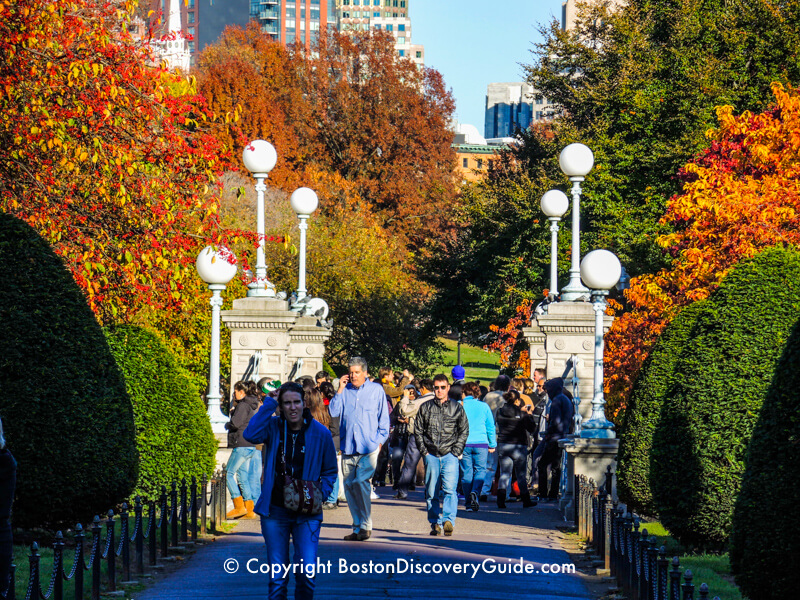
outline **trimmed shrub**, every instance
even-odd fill
[[[691,335],[675,365],[678,376],[668,390],[654,434],[651,458],[651,487],[655,504],[662,524],[685,545],[714,550],[722,549],[728,542],[734,503],[740,487],[747,447],[783,348],[800,313],[800,254],[795,248],[770,248],[735,267],[699,311]]]
[[[0,409],[8,445],[19,464],[13,518],[15,526],[74,526],[76,522],[86,522],[127,498],[137,478],[137,457],[133,411],[124,382],[100,328],[72,276],[44,240],[28,225],[6,213],[0,213],[0,316],[4,332],[0,337]]]
[[[665,398],[679,375],[675,371],[676,364],[690,335],[696,319],[705,302],[695,302],[682,310],[664,330],[645,363],[634,385],[628,407],[625,412],[620,437],[617,472],[618,478],[617,490],[621,500],[627,504],[629,509],[648,516],[655,516],[657,512],[651,494],[650,465],[652,440]]]
[[[217,446],[201,395],[189,374],[155,333],[137,326],[125,325],[105,329],[108,343],[125,377],[127,389],[133,403],[136,426],[136,441],[140,456],[138,480],[133,494],[152,499],[159,495],[162,484],[169,488],[172,481],[185,477],[189,482],[193,474],[199,479],[204,474],[210,476],[214,468]]]
[[[797,324],[787,343],[762,408],[748,448],[741,488],[734,509],[730,557],[737,584],[741,586],[743,593],[752,600],[766,600],[794,597],[800,587],[800,528],[800,490],[797,483],[800,479],[800,340],[800,324]]]

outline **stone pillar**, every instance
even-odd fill
[[[578,409],[583,421],[591,416],[594,378],[595,315],[592,304],[588,302],[558,302],[548,304],[546,314],[536,315],[536,324],[545,337],[546,372],[547,378],[560,377],[564,372],[568,360],[575,354],[578,358],[577,374],[579,381],[578,392],[580,401]],[[594,476],[596,464],[602,466],[603,474],[607,465],[613,463],[612,470],[616,470],[615,459],[619,440],[574,438],[565,440],[559,444],[567,453],[564,485],[560,507],[568,519],[572,518],[574,491],[574,475],[583,473],[597,481],[605,481]],[[607,332],[613,322],[613,317],[605,315],[603,323],[603,335]],[[537,335],[532,331],[531,338]]]
[[[257,351],[261,352],[259,376],[268,376],[285,382],[296,362],[302,359],[302,365],[294,375],[295,379],[303,375],[313,376],[322,369],[325,342],[331,335],[330,330],[318,323],[317,319],[290,311],[288,301],[265,297],[248,297],[234,300],[232,310],[222,311],[222,320],[231,332],[231,383],[239,381],[244,374],[252,357]]]
[[[546,337],[535,318],[530,326],[522,329],[523,335],[529,346],[530,368],[531,378],[535,369],[539,368],[547,370],[547,356],[545,344]]]

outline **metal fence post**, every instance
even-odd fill
[[[91,561],[92,577],[91,596],[92,600],[100,600],[101,563],[102,553],[100,536],[102,528],[99,517],[95,515],[92,525],[92,548]]]
[[[679,559],[676,555],[672,560],[672,567],[669,573],[670,582],[669,593],[669,600],[680,600],[680,591],[681,573]]]
[[[692,581],[693,577],[691,570],[687,569],[684,574],[685,583],[682,584],[683,592],[683,600],[694,600],[694,589],[695,587]]]
[[[73,568],[75,581],[74,586],[76,600],[83,600],[84,596],[84,571],[86,568],[84,547],[85,534],[82,526],[79,522],[75,528],[76,549]]]
[[[53,549],[54,554],[53,559],[53,598],[56,600],[63,600],[63,583],[64,579],[63,556],[64,547],[65,545],[62,532],[58,531],[56,534]]]
[[[185,476],[181,481],[180,492],[180,541],[184,542],[188,542],[188,527],[187,523],[188,519],[188,512],[189,508],[187,505],[187,484]]]
[[[120,536],[122,565],[125,581],[131,581],[130,547],[129,526],[129,518],[128,505],[124,502],[121,507],[120,520],[121,529]]]
[[[108,510],[108,518],[106,522],[106,548],[105,552],[107,556],[107,570],[109,581],[109,591],[116,591],[116,575],[115,560],[116,556],[115,551],[115,527],[114,514],[112,510]]]
[[[191,514],[190,518],[191,524],[191,539],[194,543],[197,539],[198,529],[198,525],[197,521],[198,517],[197,502],[198,502],[197,483],[197,478],[193,474],[191,481],[191,489],[190,493],[191,503]]]
[[[167,497],[166,488],[163,484],[161,487],[160,505],[160,546],[162,558],[168,556],[168,523],[169,519],[168,514]]]

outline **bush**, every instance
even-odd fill
[[[697,316],[705,302],[696,302],[683,309],[667,327],[659,338],[634,384],[629,404],[625,412],[620,437],[617,472],[618,478],[618,492],[620,499],[628,505],[629,509],[648,516],[655,516],[656,510],[651,493],[650,466],[652,440],[665,398],[678,376],[674,368],[689,338]]]
[[[140,459],[139,476],[133,495],[140,495],[144,498],[156,498],[162,485],[169,486],[173,480],[179,480],[184,477],[189,481],[194,474],[199,479],[203,474],[210,475],[214,469],[217,446],[201,396],[191,377],[155,333],[136,326],[120,326],[106,329],[106,337],[117,362],[124,374],[128,392],[133,402],[136,425],[136,438]]]
[[[0,321],[4,324],[0,342],[0,409],[8,444],[18,463],[17,487],[13,513],[14,524],[21,527],[74,525],[112,508],[128,496],[136,480],[137,460],[133,411],[124,382],[100,328],[71,275],[45,241],[29,226],[6,213],[0,213]]]
[[[668,391],[654,435],[651,459],[651,489],[661,522],[685,545],[717,550],[726,546],[730,532],[734,501],[740,488],[746,450],[782,350],[800,313],[800,254],[796,249],[772,248],[738,264],[723,281],[718,289],[700,309],[689,339],[675,365],[675,372],[680,374]]]
[[[797,508],[800,503],[800,492],[796,483],[800,480],[800,369],[800,323],[794,329],[784,349],[749,444],[740,492],[735,504],[731,542],[731,560],[737,583],[751,600],[766,600],[776,598],[791,598],[800,588],[800,514]]]

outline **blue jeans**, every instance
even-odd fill
[[[497,489],[508,490],[510,486],[510,482],[513,468],[516,472],[517,479],[521,495],[528,490],[527,475],[527,446],[516,444],[498,443],[497,450],[500,472]]]
[[[300,600],[312,600],[315,588],[315,579],[308,576],[305,565],[316,565],[319,538],[322,520],[320,516],[307,516],[297,515],[282,507],[269,505],[270,516],[261,518],[261,527],[267,550],[268,565],[299,565],[294,569],[296,584],[295,599]],[[288,576],[284,576],[285,571],[269,570],[269,600],[286,600],[288,595]],[[290,535],[294,546],[294,556],[290,562],[289,545]]]
[[[329,497],[324,501],[335,505],[338,499],[339,487],[339,477],[337,471],[337,476],[334,482],[332,490]]]
[[[404,454],[404,461],[400,477],[397,483],[397,490],[402,494],[406,495],[411,484],[415,481],[417,465],[421,457],[421,455],[416,444],[416,439],[414,435],[410,435],[407,444]]]
[[[459,459],[451,453],[441,457],[432,456],[429,452],[425,457],[425,491],[428,522],[442,525],[446,520],[455,525],[458,502],[456,489],[458,481],[459,467]],[[444,492],[444,500],[440,512],[440,492]]]
[[[487,459],[489,455],[488,448],[467,446],[464,451],[460,463],[460,468],[462,487],[462,491],[466,502],[469,502],[470,493],[473,491],[480,495],[483,484],[486,467]]]
[[[498,454],[497,451],[488,455],[482,490],[481,490],[479,495],[489,495],[491,489],[498,463]]]
[[[249,473],[249,479],[250,491],[253,496],[253,500],[256,501],[259,499],[262,487],[261,481],[262,467],[262,454],[260,451],[256,450],[250,462]]]
[[[237,447],[232,450],[227,466],[227,485],[231,498],[233,499],[243,496],[245,501],[251,500],[255,501],[260,495],[260,486],[256,491],[258,494],[251,490],[250,479],[250,464],[255,455],[259,454],[255,447]],[[241,494],[239,489],[241,485]]]
[[[393,488],[398,490],[399,483],[401,476],[401,466],[408,442],[408,436],[402,436],[392,444],[390,448],[390,459],[392,474]]]

